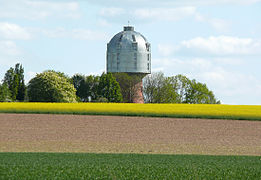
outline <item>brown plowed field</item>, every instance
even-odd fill
[[[261,121],[255,121],[220,120],[196,119],[155,118],[133,117],[109,116],[59,115],[21,114],[0,114],[0,152],[85,152],[108,153],[155,153],[178,154],[205,154],[230,155],[234,154],[239,155],[261,155]]]

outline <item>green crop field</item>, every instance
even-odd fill
[[[0,179],[260,179],[261,175],[261,157],[251,156],[215,156],[193,155],[148,155],[126,154],[90,154],[68,153],[0,153]]]
[[[33,113],[66,114],[72,114],[95,115],[109,115],[132,116],[140,116],[163,117],[192,118],[205,118],[226,119],[249,120],[261,120],[261,106],[247,105],[225,105],[203,104],[135,104],[131,103],[127,104],[121,103],[0,103],[0,113]]]

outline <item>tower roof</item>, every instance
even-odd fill
[[[108,44],[108,51],[111,52],[115,51],[115,50],[120,48],[122,52],[123,51],[129,51],[132,49],[133,45],[131,44],[136,43],[137,43],[137,51],[143,52],[147,51],[147,45],[149,44],[147,40],[141,33],[134,31],[134,27],[132,26],[125,26],[122,31],[117,34],[112,38]]]

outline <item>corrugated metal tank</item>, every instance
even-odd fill
[[[130,26],[126,26],[122,32],[120,32],[113,37],[107,45],[107,72],[117,72],[134,73],[151,74],[151,49],[150,44],[143,35],[135,31],[134,32],[134,27]]]

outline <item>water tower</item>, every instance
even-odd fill
[[[142,92],[142,78],[151,73],[151,49],[150,44],[143,35],[135,31],[134,32],[134,27],[130,26],[125,26],[123,30],[114,36],[107,45],[107,56],[106,60],[107,66],[107,72],[116,73],[122,72],[134,77],[140,77],[140,79],[135,85],[135,96],[133,96],[132,101],[134,103],[144,103],[144,100]]]

